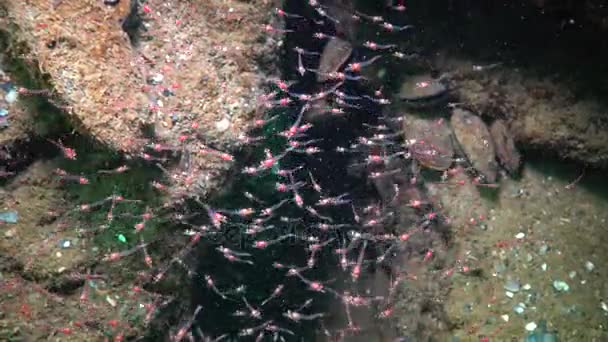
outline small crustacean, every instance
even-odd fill
[[[484,176],[486,181],[490,183],[494,183],[497,176],[498,166],[496,162],[496,156],[494,144],[488,128],[481,118],[466,110],[457,108],[453,112],[451,119],[451,125],[457,142],[463,153],[478,172]]]
[[[504,121],[499,119],[493,122],[490,127],[490,133],[494,142],[497,157],[501,165],[511,174],[516,174],[520,166],[521,156],[515,145],[514,141]]]

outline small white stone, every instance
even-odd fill
[[[509,315],[505,314],[500,317],[506,322],[510,321],[509,320]]]
[[[161,74],[155,74],[152,78],[153,82],[157,83],[161,83],[164,79],[164,76]]]
[[[6,238],[10,238],[14,237],[16,233],[16,229],[14,228],[12,228],[8,230],[4,233],[4,235]]]
[[[62,257],[62,253],[60,252],[56,252],[55,256],[58,258],[61,258]]]
[[[66,267],[61,267],[56,271],[59,273],[63,273],[66,269]]]
[[[586,261],[585,266],[585,267],[588,272],[592,272],[593,271],[595,266],[594,265],[591,261]]]
[[[608,312],[608,306],[605,302],[601,301],[603,302],[600,302],[600,305],[603,311]]]
[[[546,263],[544,263],[541,265],[541,269],[544,271],[546,271],[548,267]]]
[[[526,323],[525,329],[530,332],[534,331],[537,327],[537,324],[535,322],[531,322],[527,324]]]
[[[526,235],[522,232],[521,232],[517,234],[516,233],[515,238],[519,239],[523,239],[525,236]]]
[[[17,100],[18,95],[17,91],[13,90],[10,90],[5,96],[5,101],[10,104],[11,104]]]
[[[221,132],[225,131],[229,128],[231,123],[229,122],[231,121],[226,118],[225,118],[221,120],[217,122],[216,122],[215,126],[217,130]]]
[[[109,296],[106,296],[106,300],[108,303],[109,304],[113,307],[115,307],[117,303],[116,302],[116,301]]]
[[[523,285],[522,289],[527,291],[528,290],[532,289],[531,288],[531,285],[527,283],[528,284]]]
[[[506,291],[505,294],[507,297],[512,298],[514,297],[514,293],[509,291]]]

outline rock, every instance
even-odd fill
[[[559,292],[568,292],[570,288],[568,284],[564,281],[558,280],[554,280],[552,286],[553,284],[554,289]]]
[[[525,327],[526,331],[532,332],[533,331],[537,328],[537,324],[534,322],[531,322],[527,324],[526,325]]]
[[[524,303],[517,303],[513,308],[514,312],[518,314],[519,315],[523,314],[525,312],[526,306]]]
[[[350,43],[339,38],[331,38],[325,46],[321,55],[318,70],[317,80],[320,82],[324,82],[330,79],[330,74],[337,72],[348,59],[352,52],[352,47]]]
[[[508,279],[504,286],[504,289],[510,292],[517,293],[515,292],[519,292],[520,288],[520,284],[517,280]]]
[[[426,167],[441,171],[445,170],[450,167],[453,161],[454,150],[452,140],[452,134],[447,122],[443,118],[435,119],[420,118],[410,115],[406,115],[403,121],[403,126],[406,142],[409,142],[409,150],[413,158]]]
[[[545,77],[541,78],[528,71],[504,66],[485,73],[481,73],[459,80],[454,90],[454,96],[469,107],[478,112],[488,113],[489,118],[495,115],[505,119],[510,132],[518,145],[553,152],[563,158],[581,162],[597,167],[605,167],[608,163],[608,123],[605,119],[605,109],[599,96],[578,96],[569,84]]]
[[[459,108],[455,109],[451,118],[451,124],[454,134],[459,145],[463,152],[476,170],[484,176],[487,182],[492,183],[496,182],[497,172],[497,164],[495,160],[496,157],[494,145],[488,129],[485,123],[479,117],[468,111]]]
[[[445,84],[433,78],[429,75],[423,74],[425,75],[420,75],[409,77],[402,84],[398,96],[404,103],[414,107],[419,107],[430,106],[438,103],[445,99],[448,89]]]
[[[225,183],[233,163],[229,158],[220,158],[220,153],[205,153],[206,143],[212,141],[217,149],[229,153],[244,145],[237,138],[248,129],[246,124],[253,118],[257,97],[262,94],[262,79],[273,75],[276,60],[277,38],[258,29],[264,24],[280,27],[279,18],[272,18],[268,23],[268,14],[276,6],[264,0],[207,2],[193,9],[188,2],[178,2],[168,7],[160,0],[147,1],[148,13],[141,8],[139,12],[145,23],[145,30],[140,30],[144,37],[135,45],[121,24],[131,16],[135,0],[118,2],[115,6],[105,6],[99,1],[62,1],[51,10],[47,0],[3,2],[0,14],[0,27],[9,41],[25,51],[15,51],[32,63],[28,69],[46,74],[59,102],[65,105],[66,115],[74,121],[78,130],[117,151],[138,159],[150,139],[149,133],[160,143],[176,142],[181,135],[196,132],[196,139],[189,140],[183,147],[192,154],[188,177],[170,177],[172,183],[168,190],[172,198],[179,198],[186,194],[205,197]],[[168,89],[173,96],[162,97],[162,102],[155,100],[159,88]],[[163,166],[172,174],[182,174],[175,164],[168,161]],[[171,111],[176,107],[184,114],[176,122],[171,122]],[[231,115],[230,126],[221,121],[228,111]],[[162,20],[151,20],[162,9]],[[148,132],[155,127],[159,128],[158,132]],[[157,85],[147,84],[146,79]]]
[[[499,162],[510,174],[515,174],[519,169],[521,161],[521,156],[515,145],[515,143],[504,121],[499,119],[493,122],[490,127],[490,133],[492,137]]]

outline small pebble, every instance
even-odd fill
[[[516,233],[515,238],[519,239],[523,239],[525,236],[526,235],[522,232],[521,232],[517,234]]]
[[[218,131],[222,132],[227,130],[230,126],[230,120],[229,120],[226,118],[225,118],[221,120],[217,122],[216,122],[215,126]]]
[[[600,302],[600,305],[602,309],[604,312],[608,312],[608,306],[605,302],[601,301],[603,302]]]
[[[561,292],[568,292],[569,290],[569,285],[565,282],[560,280],[557,280],[553,281],[553,286],[556,291]]]
[[[519,303],[513,307],[514,312],[520,315],[524,313],[525,311],[525,304],[521,303]]]
[[[575,278],[577,274],[576,271],[572,271],[570,272],[569,273],[569,278],[571,279]]]
[[[512,298],[514,297],[514,293],[509,291],[506,291],[505,294],[507,297]]]
[[[592,272],[593,271],[595,266],[594,265],[591,261],[586,261],[585,265],[585,269],[589,272]]]
[[[504,320],[502,321],[508,322],[509,320],[509,315],[505,314],[503,315],[501,315],[501,318]]]
[[[535,322],[531,322],[527,324],[526,323],[525,329],[530,332],[534,331],[537,327],[537,324]]]
[[[16,233],[16,232],[15,228],[12,228],[8,230],[4,233],[4,236],[7,238],[12,238]]]
[[[10,104],[11,104],[17,100],[18,95],[17,91],[13,90],[10,90],[5,96],[5,101]]]
[[[60,252],[56,252],[55,256],[58,258],[61,258],[62,257],[62,253]]]
[[[530,284],[527,284],[523,285],[522,289],[526,291],[530,290],[531,289],[531,285]]]
[[[151,77],[151,82],[154,84],[159,84],[163,81],[164,77],[162,74],[157,74]]]
[[[56,271],[59,273],[63,273],[66,269],[66,267],[61,267]]]
[[[62,248],[69,248],[71,245],[71,241],[69,240],[61,240],[59,243],[59,247]]]
[[[520,289],[520,284],[519,282],[515,280],[510,279],[505,283],[504,288],[505,290],[511,292],[515,293],[519,291]]]
[[[115,307],[117,303],[116,302],[116,301],[109,296],[106,296],[106,301],[113,307]]]
[[[546,271],[548,267],[546,263],[544,263],[541,265],[541,269],[544,271]]]

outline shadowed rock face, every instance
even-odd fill
[[[486,181],[491,183],[495,182],[497,175],[497,165],[495,160],[496,156],[493,140],[487,127],[483,121],[477,116],[465,110],[459,109],[455,109],[451,118],[451,124],[454,134],[459,145],[463,152],[476,170],[484,176]]]

